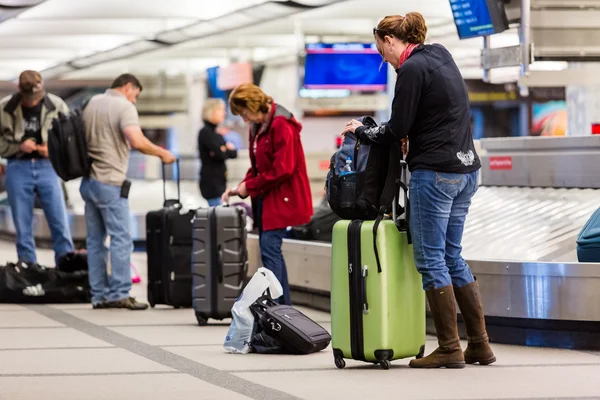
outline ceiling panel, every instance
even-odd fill
[[[396,2],[388,0],[348,0],[322,8],[303,12],[293,16],[232,31],[226,30],[235,23],[234,17],[224,16],[221,20],[221,30],[215,35],[152,51],[148,53],[69,73],[69,77],[83,77],[100,73],[159,69],[163,70],[202,69],[214,63],[226,63],[233,58],[249,58],[262,60],[296,53],[301,42],[299,34],[307,35],[309,40],[372,40],[372,29],[382,17],[417,10],[425,16],[429,29],[429,40],[441,43],[452,52],[460,65],[468,66],[468,74],[481,73],[476,62],[483,42],[482,38],[459,41],[453,22],[449,0],[437,0]],[[261,4],[266,0],[46,0],[46,2],[24,12],[14,19],[0,24],[0,79],[28,68],[36,69],[43,65],[51,66],[106,51],[115,54],[129,54],[113,49],[145,39],[154,39],[161,32],[192,26],[199,21],[218,17],[252,5]],[[518,37],[515,30],[492,37],[492,47],[498,47],[518,44]],[[319,4],[330,0],[301,0],[305,4]],[[238,19],[248,19],[246,15],[236,15]],[[107,59],[100,54],[96,59]]]
[[[199,0],[75,0],[47,0],[46,2],[21,14],[19,18],[28,19],[68,19],[91,18],[185,18],[204,19],[213,18],[230,12],[241,7],[264,2],[264,0],[221,0],[217,1]]]
[[[197,20],[190,18],[166,18],[160,19],[142,18],[138,19],[112,18],[88,18],[61,20],[57,19],[51,20],[45,20],[21,19],[17,18],[0,24],[0,37],[11,37],[17,35],[21,37],[44,35],[56,36],[65,35],[98,34],[110,34],[143,35],[153,36],[157,32],[163,30],[175,29],[192,23]]]

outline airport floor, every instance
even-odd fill
[[[265,355],[231,355],[224,352],[222,345],[229,321],[215,322],[206,327],[198,327],[191,310],[162,307],[140,312],[121,310],[92,310],[91,305],[50,305],[28,306],[1,304],[0,309],[0,400],[30,400],[49,399],[72,400],[116,400],[193,399],[197,400],[254,399],[259,400],[322,399],[366,400],[385,399],[455,400],[464,399],[600,399],[600,353],[501,345],[493,345],[499,361],[491,366],[469,366],[461,370],[416,370],[408,368],[408,360],[395,361],[390,370],[349,360],[345,370],[336,370],[330,348],[310,356]],[[145,253],[135,253],[133,259],[143,278],[142,284],[134,285],[134,295],[139,299],[145,299],[146,267]],[[12,243],[0,242],[0,258],[9,261],[16,257]],[[330,318],[326,313],[302,309],[329,330]],[[39,263],[51,263],[52,251],[38,249]],[[435,349],[436,341],[429,337],[427,353]]]

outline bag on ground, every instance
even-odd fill
[[[241,354],[246,354],[252,351],[251,345],[253,337],[255,319],[250,307],[268,290],[274,298],[279,298],[283,293],[282,286],[271,271],[261,266],[253,276],[244,289],[241,295],[232,307],[232,321],[224,343],[224,347],[227,352]]]

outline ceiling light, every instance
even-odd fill
[[[568,69],[569,65],[568,62],[554,61],[538,61],[530,64],[530,70],[535,71],[560,71]]]
[[[191,38],[199,37],[207,35],[219,31],[219,27],[209,22],[201,22],[181,29],[182,33]]]
[[[0,0],[0,7],[31,7],[39,4],[45,1],[46,0]]]
[[[70,63],[77,68],[84,68],[96,64],[108,61],[132,56],[144,52],[155,49],[161,46],[161,44],[154,42],[143,40],[135,42],[107,51],[98,53],[72,62]]]
[[[45,79],[47,79],[55,77],[71,72],[75,70],[74,68],[68,65],[64,64],[61,64],[54,67],[52,67],[43,71],[42,74]]]

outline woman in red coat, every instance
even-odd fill
[[[281,249],[282,241],[286,235],[287,227],[308,223],[313,213],[312,198],[306,167],[306,163],[300,135],[302,127],[289,111],[277,104],[257,86],[252,84],[242,84],[233,90],[229,100],[232,113],[241,116],[250,126],[249,135],[251,167],[243,181],[234,189],[229,190],[222,196],[225,202],[230,196],[251,197],[254,211],[254,221],[259,230],[262,265],[272,271],[281,283],[284,291],[283,297],[279,303],[291,305],[286,266]]]

